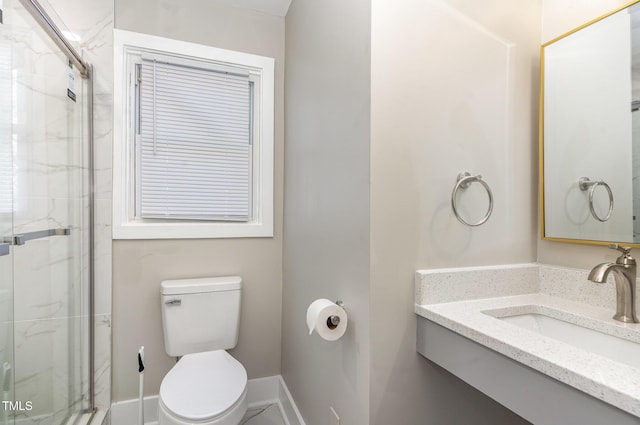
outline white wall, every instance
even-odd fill
[[[374,0],[372,9],[371,152],[371,419],[371,424],[519,424],[525,421],[415,353],[416,318],[413,312],[414,294],[413,276],[415,269],[513,263],[536,261],[536,203],[538,58],[540,34],[540,1],[419,0],[396,2]],[[465,227],[454,218],[449,199],[458,174],[461,170],[482,175],[493,190],[495,205],[493,215],[486,224],[476,228]],[[477,198],[465,193],[460,200],[468,214],[482,217],[488,202],[481,192]]]
[[[520,418],[416,354],[413,273],[418,268],[535,261],[536,185],[536,114],[540,8],[537,0],[514,5],[507,1],[494,1],[481,7],[474,1],[359,2],[350,4],[326,2],[319,5],[303,0],[294,2],[287,17],[285,238],[284,253],[283,374],[308,424],[327,423],[329,406],[334,406],[346,424],[524,423]],[[448,201],[458,172],[480,173],[492,186],[497,205],[487,225],[477,229],[464,228],[453,216]],[[351,317],[349,332],[338,343],[329,344],[307,335],[302,322],[306,306],[316,297],[342,298]],[[471,189],[464,208],[472,220],[488,206],[482,192]]]
[[[274,199],[275,211],[274,238],[114,241],[113,267],[114,271],[113,402],[137,397],[137,378],[131,366],[140,345],[144,345],[146,354],[145,391],[148,395],[158,394],[160,381],[176,361],[165,354],[160,311],[159,285],[163,279],[232,275],[242,275],[243,285],[239,340],[238,345],[231,353],[246,367],[250,379],[280,374],[280,333],[282,294],[282,203],[283,167],[284,18],[250,10],[224,6],[208,0],[115,0],[116,28],[123,29],[272,57],[276,60]]]
[[[338,0],[294,0],[286,18],[286,102],[285,203],[282,374],[308,425],[329,424],[329,407],[333,405],[343,424],[364,425],[369,424],[369,246],[370,8],[369,0],[342,1]],[[338,341],[330,343],[308,334],[305,324],[306,307],[316,298],[342,299],[350,318],[347,333]]]

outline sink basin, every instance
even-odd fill
[[[571,345],[608,358],[640,369],[640,344],[626,339],[581,326],[540,313],[528,313],[508,316],[496,317],[503,321]]]

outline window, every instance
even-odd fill
[[[143,218],[191,219],[231,221],[248,221],[251,216],[251,151],[254,128],[252,119],[254,110],[253,99],[254,84],[248,73],[239,74],[240,70],[227,71],[173,63],[170,59],[143,56],[141,62],[135,64],[134,130],[136,165],[135,216]]]
[[[116,30],[114,40],[115,50],[114,111],[114,166],[113,231],[115,239],[241,237],[273,236],[273,111],[274,59],[163,38]]]

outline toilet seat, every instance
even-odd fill
[[[168,373],[163,380],[160,388],[159,399],[161,410],[173,417],[177,423],[184,421],[192,423],[216,423],[221,416],[230,415],[242,408],[246,409],[247,375],[243,365],[223,350],[216,350],[207,352],[184,355],[180,360]],[[240,418],[244,414],[242,410]]]

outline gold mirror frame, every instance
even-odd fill
[[[608,245],[612,243],[617,243],[624,246],[635,247],[640,247],[640,243],[636,243],[615,241],[607,241],[584,239],[577,239],[554,237],[549,237],[545,235],[545,207],[544,184],[544,64],[544,49],[548,46],[614,14],[640,2],[640,0],[633,0],[611,11],[576,28],[541,45],[540,52],[540,78],[539,101],[539,188],[540,210],[540,223],[541,239],[550,241],[594,245]]]

